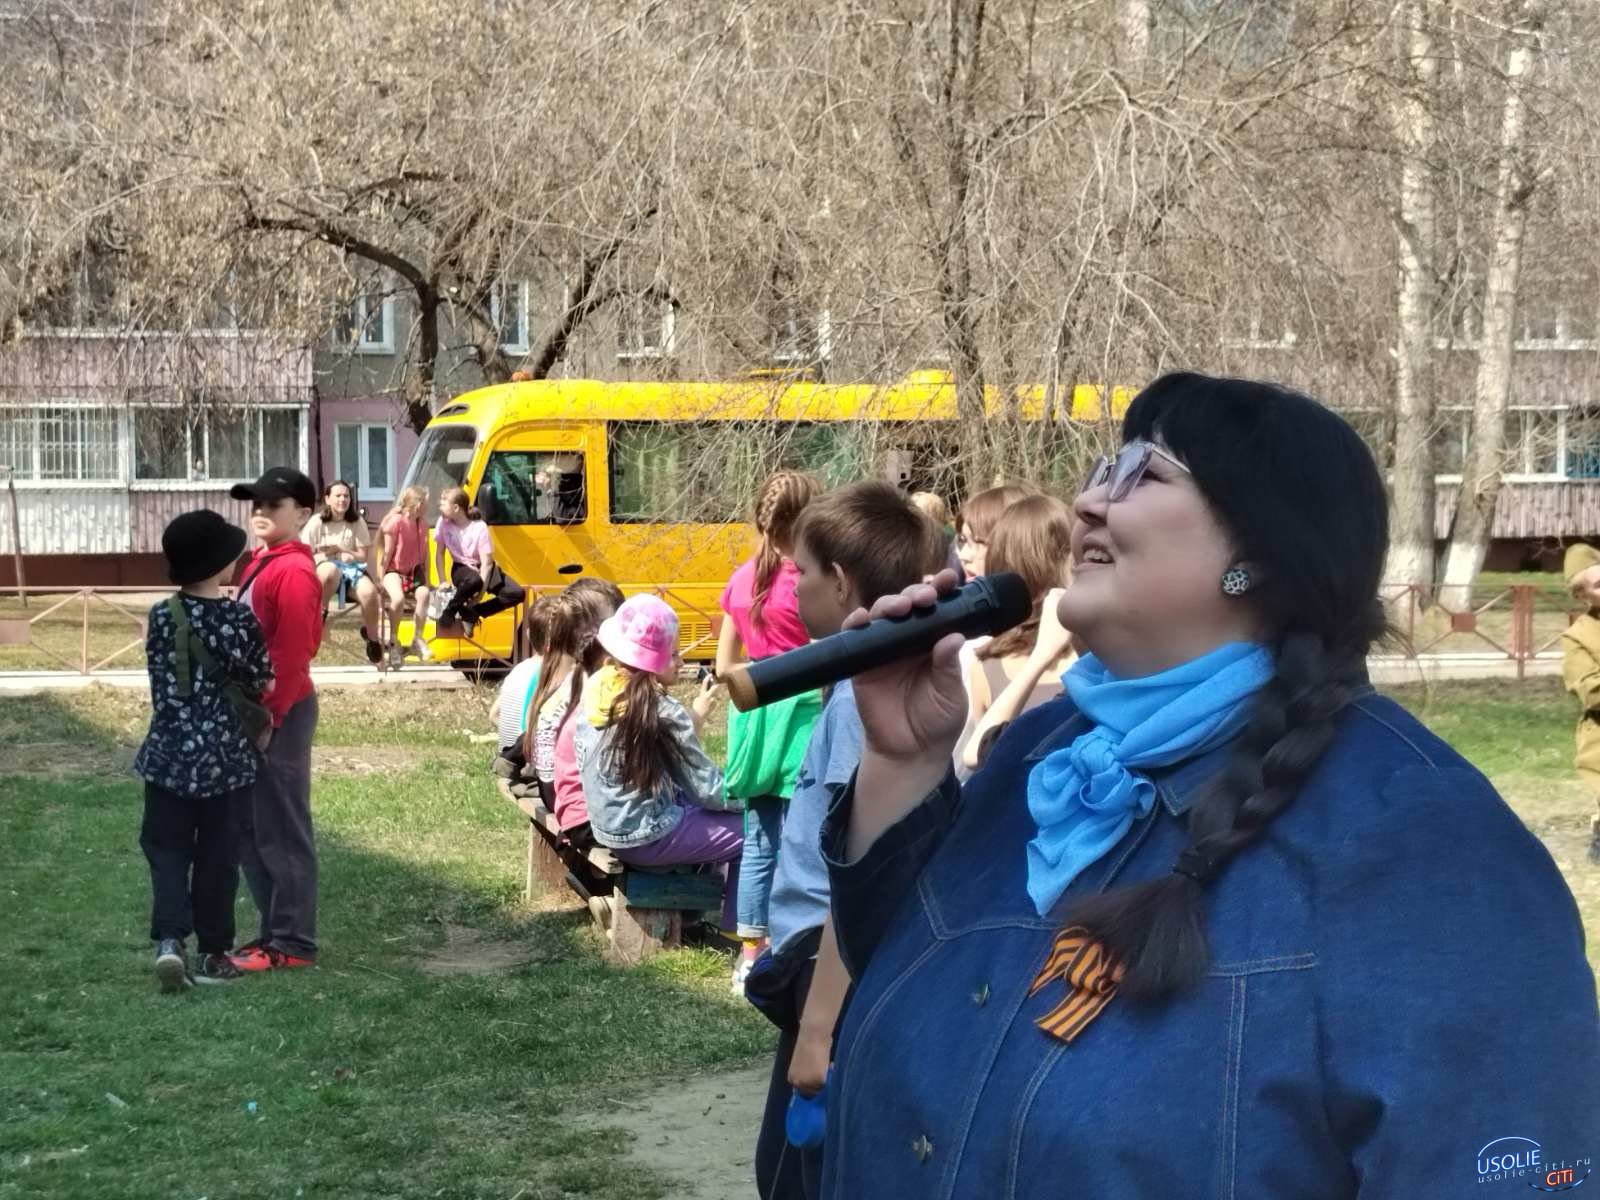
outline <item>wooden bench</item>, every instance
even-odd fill
[[[606,937],[608,959],[629,966],[682,943],[685,915],[722,909],[724,881],[719,873],[688,868],[653,870],[628,866],[600,845],[581,851],[570,844],[552,812],[542,804],[533,785],[496,778],[501,794],[530,820],[524,898],[531,899],[537,881],[550,888],[571,887],[587,904]]]

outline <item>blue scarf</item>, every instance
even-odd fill
[[[1269,650],[1257,643],[1229,643],[1188,663],[1142,678],[1118,679],[1093,655],[1083,655],[1063,676],[1064,686],[1079,710],[1095,726],[1037,763],[1028,777],[1028,805],[1039,832],[1027,847],[1027,888],[1038,913],[1045,916],[1077,876],[1106,853],[1152,808],[1156,793],[1153,783],[1132,769],[1170,765],[1196,756],[1229,741],[1246,723],[1249,698],[1271,679],[1275,667]]]

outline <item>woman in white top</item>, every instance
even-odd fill
[[[365,519],[355,505],[351,485],[343,480],[336,480],[325,489],[322,508],[302,527],[301,539],[312,548],[323,589],[324,618],[327,604],[342,585],[347,596],[353,592],[363,621],[360,631],[369,660],[383,669],[384,662],[379,615],[379,594],[374,580],[376,573],[373,543]]]

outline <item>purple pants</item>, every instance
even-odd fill
[[[736,913],[739,867],[743,849],[743,813],[715,811],[688,804],[679,804],[684,814],[673,832],[646,845],[615,851],[617,857],[628,864],[644,867],[663,867],[709,863],[726,865],[723,911],[721,929],[732,932],[737,926]]]

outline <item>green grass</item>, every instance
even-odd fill
[[[576,1118],[652,1076],[738,1064],[771,1048],[770,1025],[726,994],[727,960],[712,950],[677,951],[631,971],[606,966],[586,912],[521,901],[525,827],[505,806],[484,769],[487,750],[468,745],[459,728],[482,728],[487,697],[473,692],[416,692],[399,705],[395,689],[324,694],[315,800],[322,871],[319,967],[172,998],[155,993],[149,973],[147,870],[137,846],[140,787],[123,773],[143,724],[141,696],[99,689],[68,697],[0,698],[0,888],[9,917],[0,930],[0,957],[9,967],[0,998],[0,1194],[88,1198],[236,1196],[618,1198],[665,1196],[663,1181],[623,1159],[623,1145]],[[480,971],[429,973],[430,958],[447,945]],[[253,911],[241,888],[240,936],[253,929]]]
[[[162,997],[150,985],[146,869],[138,848],[139,789],[123,772],[144,725],[143,695],[101,688],[57,697],[0,698],[0,899],[9,917],[0,928],[0,1195],[105,1200],[148,1197],[575,1198],[665,1196],[664,1180],[624,1157],[619,1139],[596,1132],[590,1114],[653,1077],[738,1064],[771,1049],[770,1028],[726,994],[726,960],[710,950],[676,951],[630,971],[606,966],[586,915],[553,901],[524,906],[519,893],[525,828],[499,799],[483,769],[488,749],[470,745],[460,731],[485,729],[490,690],[444,692],[384,688],[324,692],[317,750],[323,960],[316,970],[248,980],[232,989]],[[1393,693],[1485,770],[1562,866],[1585,914],[1592,960],[1600,967],[1600,871],[1582,861],[1593,799],[1570,769],[1573,705],[1553,680],[1396,688]],[[443,949],[482,971],[429,973]],[[252,909],[241,895],[240,930],[251,929]]]

